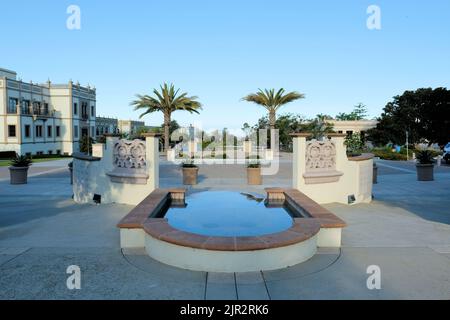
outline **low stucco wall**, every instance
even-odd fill
[[[262,250],[244,251],[223,251],[196,249],[188,247],[176,245],[157,239],[145,233],[145,248],[149,256],[163,263],[181,268],[195,271],[218,272],[252,272],[274,270],[289,267],[306,261],[316,254],[317,248],[317,234],[305,241],[291,245],[282,247]]]
[[[315,201],[321,204],[330,203],[338,203],[349,204],[349,196],[355,196],[354,203],[371,203],[372,197],[373,157],[370,154],[365,157],[352,159],[347,157],[346,150],[344,143],[344,137],[340,136],[330,138],[336,148],[336,154],[335,158],[336,166],[336,171],[342,173],[338,181],[325,183],[311,184],[307,184],[304,175],[306,171],[306,149],[307,145],[306,136],[294,137],[293,174],[293,188],[299,190]]]
[[[78,154],[74,154],[73,167],[73,186],[74,200],[78,203],[92,203],[94,194],[101,194],[101,203],[117,203],[135,205],[139,203],[155,189],[158,187],[159,179],[159,169],[158,137],[146,137],[146,171],[149,177],[146,184],[139,184],[116,182],[111,181],[111,177],[106,174],[114,170],[113,159],[113,147],[118,138],[108,137],[106,143],[100,147],[97,144],[95,149],[97,153],[101,150],[100,157],[91,157]]]

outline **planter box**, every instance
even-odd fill
[[[247,168],[247,183],[250,185],[261,185],[262,183],[261,169],[260,167],[258,168]]]
[[[188,167],[184,167],[182,168],[183,176],[183,184],[186,185],[196,185],[197,183],[198,174],[199,168],[197,167],[190,168]]]
[[[433,181],[434,179],[434,164],[416,164],[417,173],[417,177],[418,181]]]
[[[9,166],[10,176],[10,183],[14,185],[23,184],[27,184],[27,175],[29,167],[17,167],[11,166],[10,168]]]

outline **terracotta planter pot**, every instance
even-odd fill
[[[23,184],[27,184],[27,175],[29,167],[17,167],[11,166],[10,168],[9,166],[10,176],[10,183],[14,185]]]
[[[261,185],[262,183],[261,169],[260,167],[258,168],[247,168],[247,183],[250,185]]]
[[[434,164],[416,164],[417,173],[417,177],[418,181],[433,181],[434,179]]]
[[[186,185],[196,185],[197,183],[198,174],[199,168],[197,167],[184,167],[182,168],[183,176],[183,184]]]

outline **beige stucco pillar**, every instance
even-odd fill
[[[341,171],[339,170],[344,170],[343,165],[344,167],[347,162],[347,158],[346,147],[344,143],[347,135],[346,134],[334,133],[329,133],[328,136],[334,144],[336,148],[336,170]]]
[[[149,176],[149,180],[147,184],[149,186],[153,189],[159,188],[159,140],[162,134],[154,133],[145,133],[144,135],[146,142],[146,160],[147,172]]]
[[[113,158],[114,146],[119,139],[119,135],[110,134],[108,135],[104,135],[106,136],[106,140],[105,149],[103,155],[102,165],[106,166],[105,167],[105,172],[107,172],[112,171],[114,167],[113,164]]]
[[[312,135],[309,133],[295,133],[290,135],[293,137],[293,189],[300,189],[300,185],[302,184],[303,180],[303,174],[305,173],[306,151],[306,139]]]

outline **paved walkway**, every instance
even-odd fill
[[[399,169],[409,169],[410,164],[385,162],[391,167],[380,167],[379,184],[374,186],[374,203],[350,206],[331,204],[326,206],[350,225],[343,232],[343,246],[341,250],[325,249],[305,263],[286,269],[268,272],[225,274],[186,271],[161,264],[139,251],[120,251],[119,234],[114,224],[132,208],[124,205],[78,205],[72,202],[68,171],[63,169],[31,178],[26,186],[10,186],[7,181],[0,181],[0,299],[72,299],[336,299],[450,299],[450,209],[450,167],[438,169],[435,182],[417,182],[414,174]],[[244,175],[239,167],[208,166],[201,169],[204,179],[190,191],[225,189],[237,189],[258,192],[263,190],[264,186],[247,188]],[[82,290],[69,291],[66,286],[66,268],[71,265],[79,265],[82,273]],[[291,163],[285,160],[277,177],[265,178],[265,186],[281,185],[291,186]],[[161,163],[161,185],[166,186],[181,183],[179,168]],[[382,290],[367,290],[367,268],[370,264],[381,267]]]
[[[68,164],[73,160],[70,158],[66,159],[62,159],[36,163],[32,164],[29,169],[28,176],[31,177],[37,176],[48,173],[61,171],[68,170]],[[0,167],[0,181],[9,181],[10,177],[9,171],[8,167]]]

